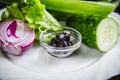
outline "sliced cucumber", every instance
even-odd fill
[[[97,28],[97,45],[99,49],[100,50],[104,52],[107,52],[108,51],[114,46],[118,39],[119,31],[118,23],[112,18],[106,18],[102,20],[99,24]]]

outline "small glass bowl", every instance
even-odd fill
[[[64,27],[64,31],[62,31],[70,34],[70,41],[74,44],[72,46],[62,47],[54,47],[49,45],[50,41],[48,40],[50,40],[58,34],[60,33],[55,32],[51,32],[47,31],[42,33],[40,36],[40,45],[48,51],[48,53],[52,55],[52,56],[59,57],[65,57],[69,56],[77,49],[81,46],[82,38],[81,34],[76,30],[72,28],[68,27]]]

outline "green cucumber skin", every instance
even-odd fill
[[[78,17],[72,17],[67,20],[67,26],[69,26],[77,30],[81,33],[83,41],[82,39],[82,41],[84,44],[90,47],[97,48],[98,50],[97,42],[96,31],[98,30],[96,30],[99,23],[104,17],[98,17],[90,16],[86,17],[80,16],[76,16]]]
[[[115,25],[116,29],[116,32],[112,34],[120,35],[119,34],[119,29],[118,31],[119,27],[118,22],[113,19],[114,18],[108,17],[98,17],[90,16],[86,17],[82,16],[76,16],[69,18],[67,21],[67,26],[71,27],[77,30],[81,33],[82,37],[82,42],[87,46],[92,47],[96,49],[97,49],[102,52],[106,52],[110,50],[116,43],[118,39],[117,35],[116,37],[115,37],[113,45],[111,45],[111,46],[108,50],[107,48],[105,49],[100,48],[99,41],[98,43],[97,37],[98,39],[97,33],[98,35],[97,30],[98,32],[98,26],[100,29],[100,25],[101,21],[103,21],[105,19],[110,20],[111,23]],[[103,25],[108,24],[110,24],[108,23],[110,22],[106,23]],[[103,27],[102,25],[101,27]],[[105,27],[106,29],[106,26]]]

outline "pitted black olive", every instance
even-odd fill
[[[70,40],[68,43],[68,46],[74,45],[73,44]]]
[[[65,37],[66,42],[67,41],[70,41],[70,34],[66,33],[64,33]]]
[[[59,47],[67,47],[68,46],[67,41],[60,41],[58,44]]]
[[[73,45],[73,44],[70,40],[70,34],[63,32],[65,33],[60,33],[55,36],[55,38],[52,38],[49,45],[56,47],[65,47]]]
[[[49,45],[54,47],[58,47],[58,45],[54,43],[50,43]]]
[[[52,38],[50,43],[53,43],[57,44],[58,42],[56,38]]]
[[[58,41],[65,40],[65,36],[64,33],[59,33],[61,34],[56,35],[56,38]]]

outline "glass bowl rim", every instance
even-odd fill
[[[82,37],[81,33],[76,30],[76,29],[69,27],[64,27],[65,30],[69,29],[73,31],[77,34],[78,38],[79,41],[78,41],[74,44],[70,46],[64,47],[54,47],[47,44],[43,41],[43,34],[47,32],[47,29],[44,33],[43,31],[39,37],[40,45],[45,48],[50,49],[52,49],[56,51],[62,51],[60,50],[65,51],[67,51],[72,49],[73,47],[74,49],[78,47],[75,47],[79,45],[80,46],[82,42]],[[53,33],[55,32],[51,32],[49,33]]]

